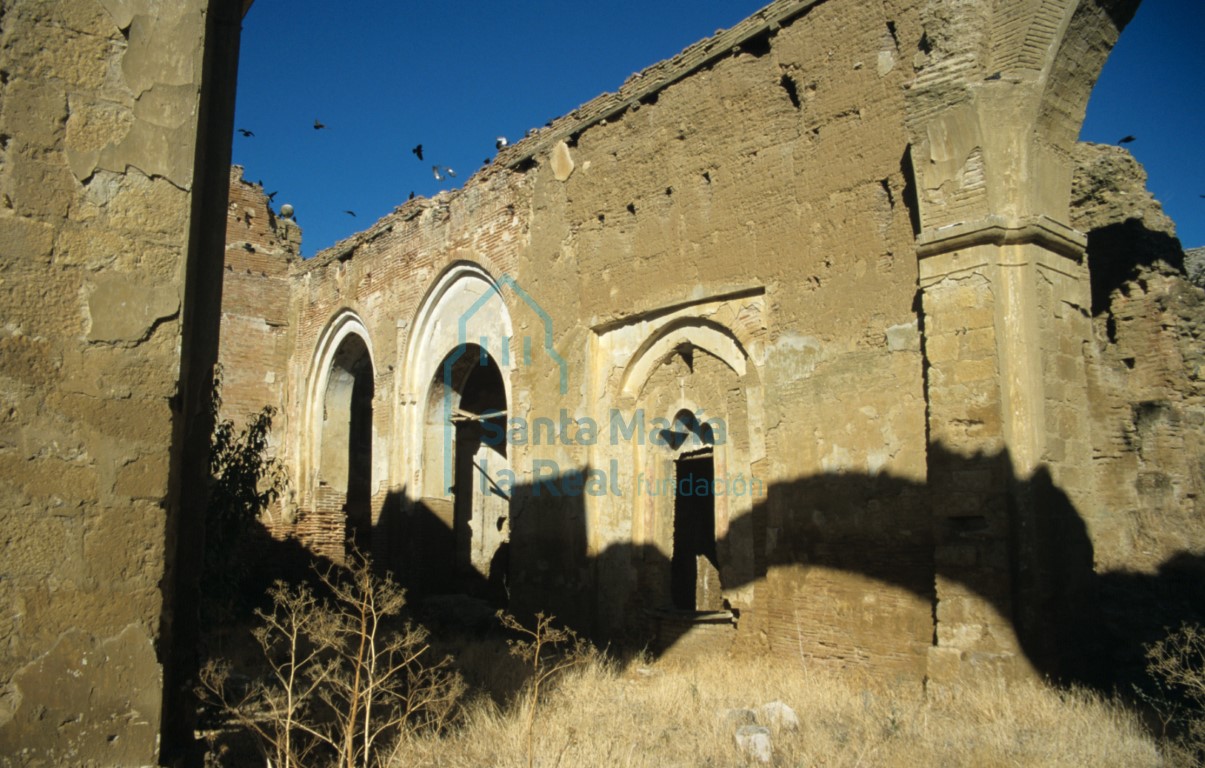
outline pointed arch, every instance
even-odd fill
[[[373,449],[375,380],[376,366],[370,333],[359,314],[350,308],[343,308],[334,314],[320,335],[314,351],[305,395],[300,456],[302,463],[302,503],[322,520],[312,545],[330,556],[342,557],[345,541],[350,536],[361,551],[371,551],[373,522],[372,499],[378,478],[374,477]]]
[[[443,382],[442,370],[450,355],[462,356],[470,345],[488,356],[498,367],[505,403],[513,402],[511,387],[512,363],[510,349],[512,330],[511,316],[498,280],[479,264],[461,260],[449,266],[433,281],[410,324],[402,374],[402,403],[398,410],[402,423],[397,433],[405,435],[402,462],[409,504],[427,495],[442,495],[439,487],[442,473],[430,471],[433,457],[427,456],[431,430],[443,430],[443,425],[430,423],[429,405],[435,389],[445,384],[455,389],[455,382]]]

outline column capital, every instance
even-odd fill
[[[1021,218],[991,215],[981,219],[953,224],[921,232],[917,239],[918,258],[923,259],[977,246],[988,245],[1002,246],[1034,244],[1078,262],[1082,260],[1086,252],[1087,239],[1084,234],[1045,215]]]

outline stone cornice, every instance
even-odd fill
[[[983,245],[993,245],[997,246],[1034,244],[1079,262],[1086,252],[1087,238],[1083,233],[1044,215],[1023,219],[1013,219],[1000,216],[990,216],[973,222],[962,222],[933,230],[923,231],[917,239],[917,253],[919,258],[923,259],[955,251]]]

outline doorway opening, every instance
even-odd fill
[[[715,610],[722,605],[716,544],[715,509],[713,492],[715,471],[712,449],[708,447],[697,451],[683,454],[674,462],[674,508],[671,571],[671,602],[675,609],[693,611]]]
[[[341,505],[345,515],[344,541],[348,541],[361,553],[372,552],[372,456],[374,383],[371,359],[364,341],[357,335],[349,334],[339,346],[331,363],[323,405],[321,459],[319,477],[319,494],[334,494],[333,503]]]
[[[452,416],[454,427],[453,532],[457,570],[464,576],[489,579],[497,574],[498,564],[493,561],[508,539],[509,492],[495,479],[507,466],[506,440],[498,437],[505,434],[507,401],[501,370],[491,356],[481,349],[460,391],[459,405]]]

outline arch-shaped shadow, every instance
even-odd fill
[[[940,604],[935,584],[940,580],[950,593],[970,595],[986,604],[1010,626],[1031,666],[1050,679],[1108,690],[1142,678],[1143,646],[1182,621],[1205,621],[1205,556],[1184,552],[1166,560],[1157,573],[1093,570],[1093,547],[1083,518],[1043,469],[1029,479],[1014,476],[1008,454],[962,457],[933,447],[929,463],[944,480],[922,482],[880,474],[826,474],[770,484],[750,512],[734,520],[721,543],[751,542],[755,560],[746,584],[723,584],[724,588],[765,587],[774,571],[835,572],[856,576],[866,593],[901,591],[916,599],[910,615],[919,622],[856,648],[862,638],[845,626],[847,648],[829,645],[831,657],[875,660],[876,655],[912,655],[920,669],[943,624],[958,618]],[[551,613],[586,636],[616,648],[640,649],[656,640],[650,613],[668,604],[669,554],[654,547],[618,542],[589,554],[586,524],[590,469],[563,474],[551,482],[512,488],[511,539],[494,575],[502,589],[492,591],[483,578],[477,592],[505,602],[518,614]],[[420,504],[405,513],[398,493],[388,506],[405,544],[389,558],[389,565],[417,595],[438,592],[448,586],[424,541],[433,524]],[[790,621],[791,606],[770,589],[738,618],[774,634],[774,621]],[[803,638],[831,639],[822,627],[804,627]],[[652,590],[649,582],[665,575],[665,587]],[[667,648],[680,638],[662,635],[660,644]],[[628,491],[605,485],[605,493]],[[789,626],[792,644],[800,640]]]

